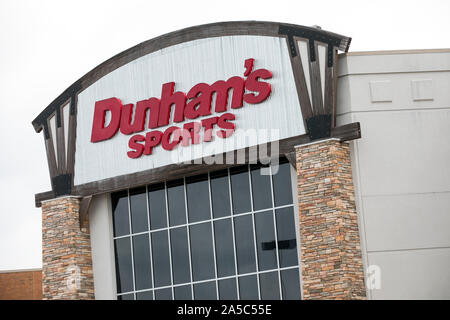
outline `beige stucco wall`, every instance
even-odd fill
[[[352,164],[365,267],[370,267],[372,274],[379,274],[368,293],[370,299],[450,299],[450,208],[450,50],[418,50],[414,51],[359,53],[340,55],[338,89],[338,112],[337,123],[342,124],[359,121],[361,125],[362,138],[351,143]]]

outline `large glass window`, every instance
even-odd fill
[[[292,194],[290,164],[282,158],[278,166],[245,165],[210,173],[113,193],[112,200],[117,290],[117,298],[121,300],[135,299],[139,300],[160,299],[300,299],[300,283],[295,212]]]

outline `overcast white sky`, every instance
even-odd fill
[[[0,0],[0,221],[0,270],[41,268],[41,210],[34,207],[34,193],[51,190],[42,134],[35,134],[31,122],[50,102],[75,81],[97,65],[116,54],[141,42],[172,31],[195,25],[220,21],[249,20],[278,21],[309,26],[318,24],[324,29],[352,37],[351,51],[436,48],[450,48],[450,0],[373,1],[319,0],[314,1],[250,0],[198,1],[192,0],[178,1],[170,0],[137,1],[131,0],[109,1],[42,1]]]

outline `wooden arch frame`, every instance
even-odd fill
[[[70,86],[43,110],[32,122],[35,132],[44,131],[44,138],[51,182],[53,190],[35,195],[36,206],[40,206],[42,201],[65,195],[88,197],[93,195],[178,177],[223,168],[227,164],[197,165],[174,164],[163,167],[76,186],[73,183],[75,155],[77,100],[78,94],[101,78],[118,68],[136,59],[148,54],[174,45],[199,39],[238,35],[252,35],[285,38],[289,50],[291,65],[303,117],[308,134],[281,140],[279,153],[291,158],[295,146],[319,139],[333,137],[343,140],[360,138],[360,125],[356,123],[336,128],[335,123],[337,67],[337,50],[347,52],[352,38],[315,28],[274,22],[241,21],[239,22],[223,22],[196,26],[169,33],[141,43],[116,55],[90,71]],[[326,47],[325,88],[320,87],[322,82],[317,56],[319,44]],[[298,46],[298,40],[308,42],[308,55],[302,57]],[[307,89],[307,81],[303,68],[306,63],[310,76],[309,82],[311,98]],[[245,154],[247,160],[256,157],[248,147]],[[64,122],[63,112],[69,112],[68,123]],[[54,131],[50,123],[51,119],[54,124]]]

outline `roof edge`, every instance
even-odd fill
[[[384,55],[407,54],[411,54],[434,53],[450,53],[450,48],[443,48],[439,49],[410,49],[388,50],[384,50],[364,51],[360,51],[344,52],[339,54],[340,57],[347,56],[354,56],[377,55]]]

